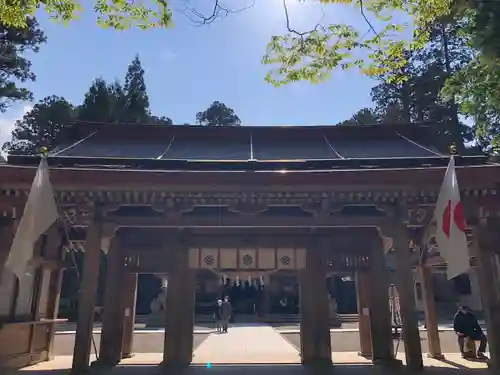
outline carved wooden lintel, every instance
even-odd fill
[[[191,199],[185,198],[187,199],[174,199],[170,198],[165,201],[166,212],[169,213],[184,213],[192,211],[195,207],[194,201]]]
[[[23,212],[27,197],[25,196],[19,196],[11,195],[7,196],[3,195],[0,195],[0,213],[5,212],[11,212],[14,210],[17,212]]]
[[[29,260],[29,265],[34,268],[38,267],[42,267],[48,270],[61,270],[66,268],[66,265],[61,260],[47,259],[39,256],[35,256]]]
[[[252,200],[244,200],[230,203],[227,207],[229,211],[237,214],[247,216],[254,215],[258,215],[268,210],[268,205],[259,201],[251,199]]]
[[[102,233],[102,237],[105,238],[111,238],[115,237],[116,232],[118,228],[118,226],[116,223],[110,222],[107,222],[103,223]]]
[[[301,209],[306,212],[312,213],[314,217],[315,216],[326,216],[330,214],[333,210],[332,203],[327,199],[320,199],[322,200],[309,201],[301,205]],[[341,209],[341,206],[338,206],[339,210]]]

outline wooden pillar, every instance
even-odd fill
[[[124,325],[122,358],[130,358],[133,353],[133,346],[136,311],[137,286],[138,276],[136,273],[131,273],[127,272],[125,275],[125,281],[123,287],[123,297],[125,313],[125,318]]]
[[[369,275],[371,288],[369,298],[369,322],[370,330],[372,359],[373,363],[383,365],[392,365],[398,362],[394,359],[394,350],[392,336],[392,329],[389,305],[388,275],[382,241],[378,234],[374,237],[374,241],[370,256],[370,268]]]
[[[432,272],[431,267],[425,266],[419,266],[419,273],[422,290],[423,307],[424,307],[427,335],[429,350],[429,357],[437,359],[445,359],[441,351],[441,347],[439,334],[435,300],[432,281]]]
[[[57,319],[59,310],[61,288],[64,270],[63,268],[58,268],[51,271],[50,276],[47,305],[47,319]],[[46,257],[50,260],[64,261],[65,253],[62,244],[63,235],[60,228],[55,223],[49,230],[47,234],[46,251]],[[52,323],[49,330],[48,338],[49,342],[48,349],[48,359],[52,359],[53,346],[56,324]]]
[[[2,276],[3,272],[10,250],[14,236],[14,221],[12,218],[4,217],[0,217],[0,281]]]
[[[188,268],[188,250],[180,240],[179,235],[174,235],[172,240],[168,245],[168,251],[174,251],[175,264],[168,276],[168,282],[165,309],[165,334],[162,366],[177,366],[182,367],[190,365],[192,361],[193,349],[194,316],[195,298],[195,271]]]
[[[117,235],[111,240],[108,255],[108,269],[105,290],[105,296],[102,319],[102,328],[98,364],[105,366],[114,366],[120,362],[122,355],[122,350],[124,323],[125,316],[124,315],[123,294],[125,267],[125,256],[120,247],[120,242]]]
[[[329,322],[329,314],[328,293],[326,285],[326,270],[324,264],[322,255],[328,248],[331,241],[322,238],[314,240],[312,244],[306,251],[306,268],[299,271],[300,287],[299,291],[300,309],[300,317],[301,359],[303,364],[307,365],[324,364],[331,365],[332,361],[331,340]]]
[[[476,269],[480,288],[482,305],[485,316],[487,330],[487,334],[490,356],[489,367],[498,373],[500,370],[500,303],[499,280],[496,280],[495,273],[494,247],[500,246],[498,240],[498,230],[499,232],[498,222],[491,219],[481,219],[477,224],[473,226],[473,246],[472,251],[476,258]]]
[[[359,355],[368,358],[372,358],[371,338],[369,312],[369,299],[371,287],[371,283],[369,271],[365,269],[358,269],[356,273],[356,288],[357,306],[359,326],[360,350]]]
[[[398,291],[399,300],[402,325],[402,329],[407,367],[411,370],[416,371],[423,370],[423,362],[421,345],[415,299],[415,292],[411,252],[409,245],[408,229],[403,222],[394,222],[390,229],[395,252],[396,266],[396,287]],[[396,217],[396,221],[403,219],[402,215]]]
[[[101,241],[103,233],[103,223],[101,218],[99,209],[97,208],[91,221],[87,229],[83,270],[78,300],[78,313],[72,367],[73,373],[84,373],[88,371],[90,358],[92,334],[94,319],[95,299],[97,291],[100,259]]]

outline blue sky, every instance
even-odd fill
[[[122,32],[98,29],[91,11],[86,12],[78,22],[72,23],[67,27],[41,17],[41,24],[49,40],[32,59],[37,81],[29,86],[34,92],[36,100],[54,94],[62,96],[75,104],[80,103],[93,78],[101,76],[107,80],[123,79],[127,66],[136,53],[140,54],[146,74],[146,80],[153,114],[170,116],[177,123],[194,123],[196,113],[206,108],[215,100],[222,101],[235,110],[244,125],[282,124],[291,125],[333,124],[348,118],[361,107],[371,106],[370,88],[376,83],[355,71],[334,73],[327,82],[317,85],[302,83],[276,88],[265,82],[264,77],[268,67],[261,64],[261,59],[271,35],[279,35],[285,33],[285,20],[281,0],[255,0],[253,7],[237,14],[232,14],[208,26],[193,27],[180,11],[184,0],[174,0],[175,24],[172,30],[130,30]],[[367,28],[357,9],[340,5],[322,7],[313,0],[304,3],[288,0],[293,28],[305,30],[319,21],[326,23],[342,22],[358,25],[362,31]],[[0,138],[5,138],[14,120],[30,107],[30,103],[20,103],[0,118]],[[251,4],[252,0],[225,0],[235,9]],[[212,0],[190,0],[193,5],[206,4],[201,9],[207,9]]]

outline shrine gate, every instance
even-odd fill
[[[199,269],[263,276],[270,270],[284,268],[297,272],[300,286],[301,362],[332,364],[328,299],[325,280],[330,272],[355,271],[362,354],[380,364],[396,363],[391,333],[385,251],[394,249],[397,266],[396,286],[399,294],[407,366],[415,371],[424,367],[415,305],[413,272],[416,256],[432,237],[429,225],[449,157],[439,146],[430,126],[238,127],[159,126],[87,123],[75,125],[74,138],[62,147],[52,150],[48,158],[52,183],[67,230],[54,226],[37,244],[31,266],[36,277],[26,286],[3,270],[1,293],[10,301],[0,313],[0,365],[16,367],[50,359],[58,308],[61,277],[65,265],[63,248],[71,241],[84,241],[85,258],[79,295],[73,366],[76,373],[88,370],[101,249],[107,251],[109,259],[99,361],[105,365],[114,365],[132,353],[137,273],[168,274],[165,320],[164,365],[189,366],[193,352],[194,279]],[[472,234],[471,254],[477,270],[488,331],[492,368],[500,370],[500,301],[496,267],[500,228],[498,224],[500,167],[483,157],[456,157],[457,170],[468,227]],[[0,271],[9,250],[16,224],[20,218],[39,156],[9,156],[8,164],[0,165],[0,247]],[[430,355],[440,359],[441,353],[428,267],[421,270]],[[30,304],[23,314],[17,312],[15,302],[30,292]]]

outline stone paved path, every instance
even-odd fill
[[[277,364],[253,364],[245,365],[236,363],[232,365],[216,364],[209,366],[195,364],[185,370],[169,372],[170,375],[209,375],[231,375],[236,371],[242,375],[334,375],[404,375],[409,373],[402,368],[391,370],[371,365],[368,360],[361,358],[354,352],[348,353],[335,353],[334,358],[335,365],[332,369],[318,372],[317,368],[312,371],[299,365]],[[425,374],[448,375],[488,375],[492,374],[484,363],[465,361],[456,354],[445,354],[446,361],[437,361],[424,357]],[[104,371],[99,371],[97,375],[165,375],[165,371],[158,366],[162,359],[162,355],[158,353],[147,354],[143,353],[123,361],[120,365],[115,368]],[[68,375],[72,360],[71,356],[60,356],[51,361],[38,364],[19,371],[8,371],[1,375]],[[405,359],[401,353],[398,358]]]
[[[269,325],[256,323],[255,324],[233,325],[230,327],[228,333],[223,334],[215,333],[211,334],[198,348],[194,353],[193,363],[204,364],[209,363],[213,364],[234,363],[260,364],[277,363],[300,363],[300,357],[298,351],[286,340]]]

